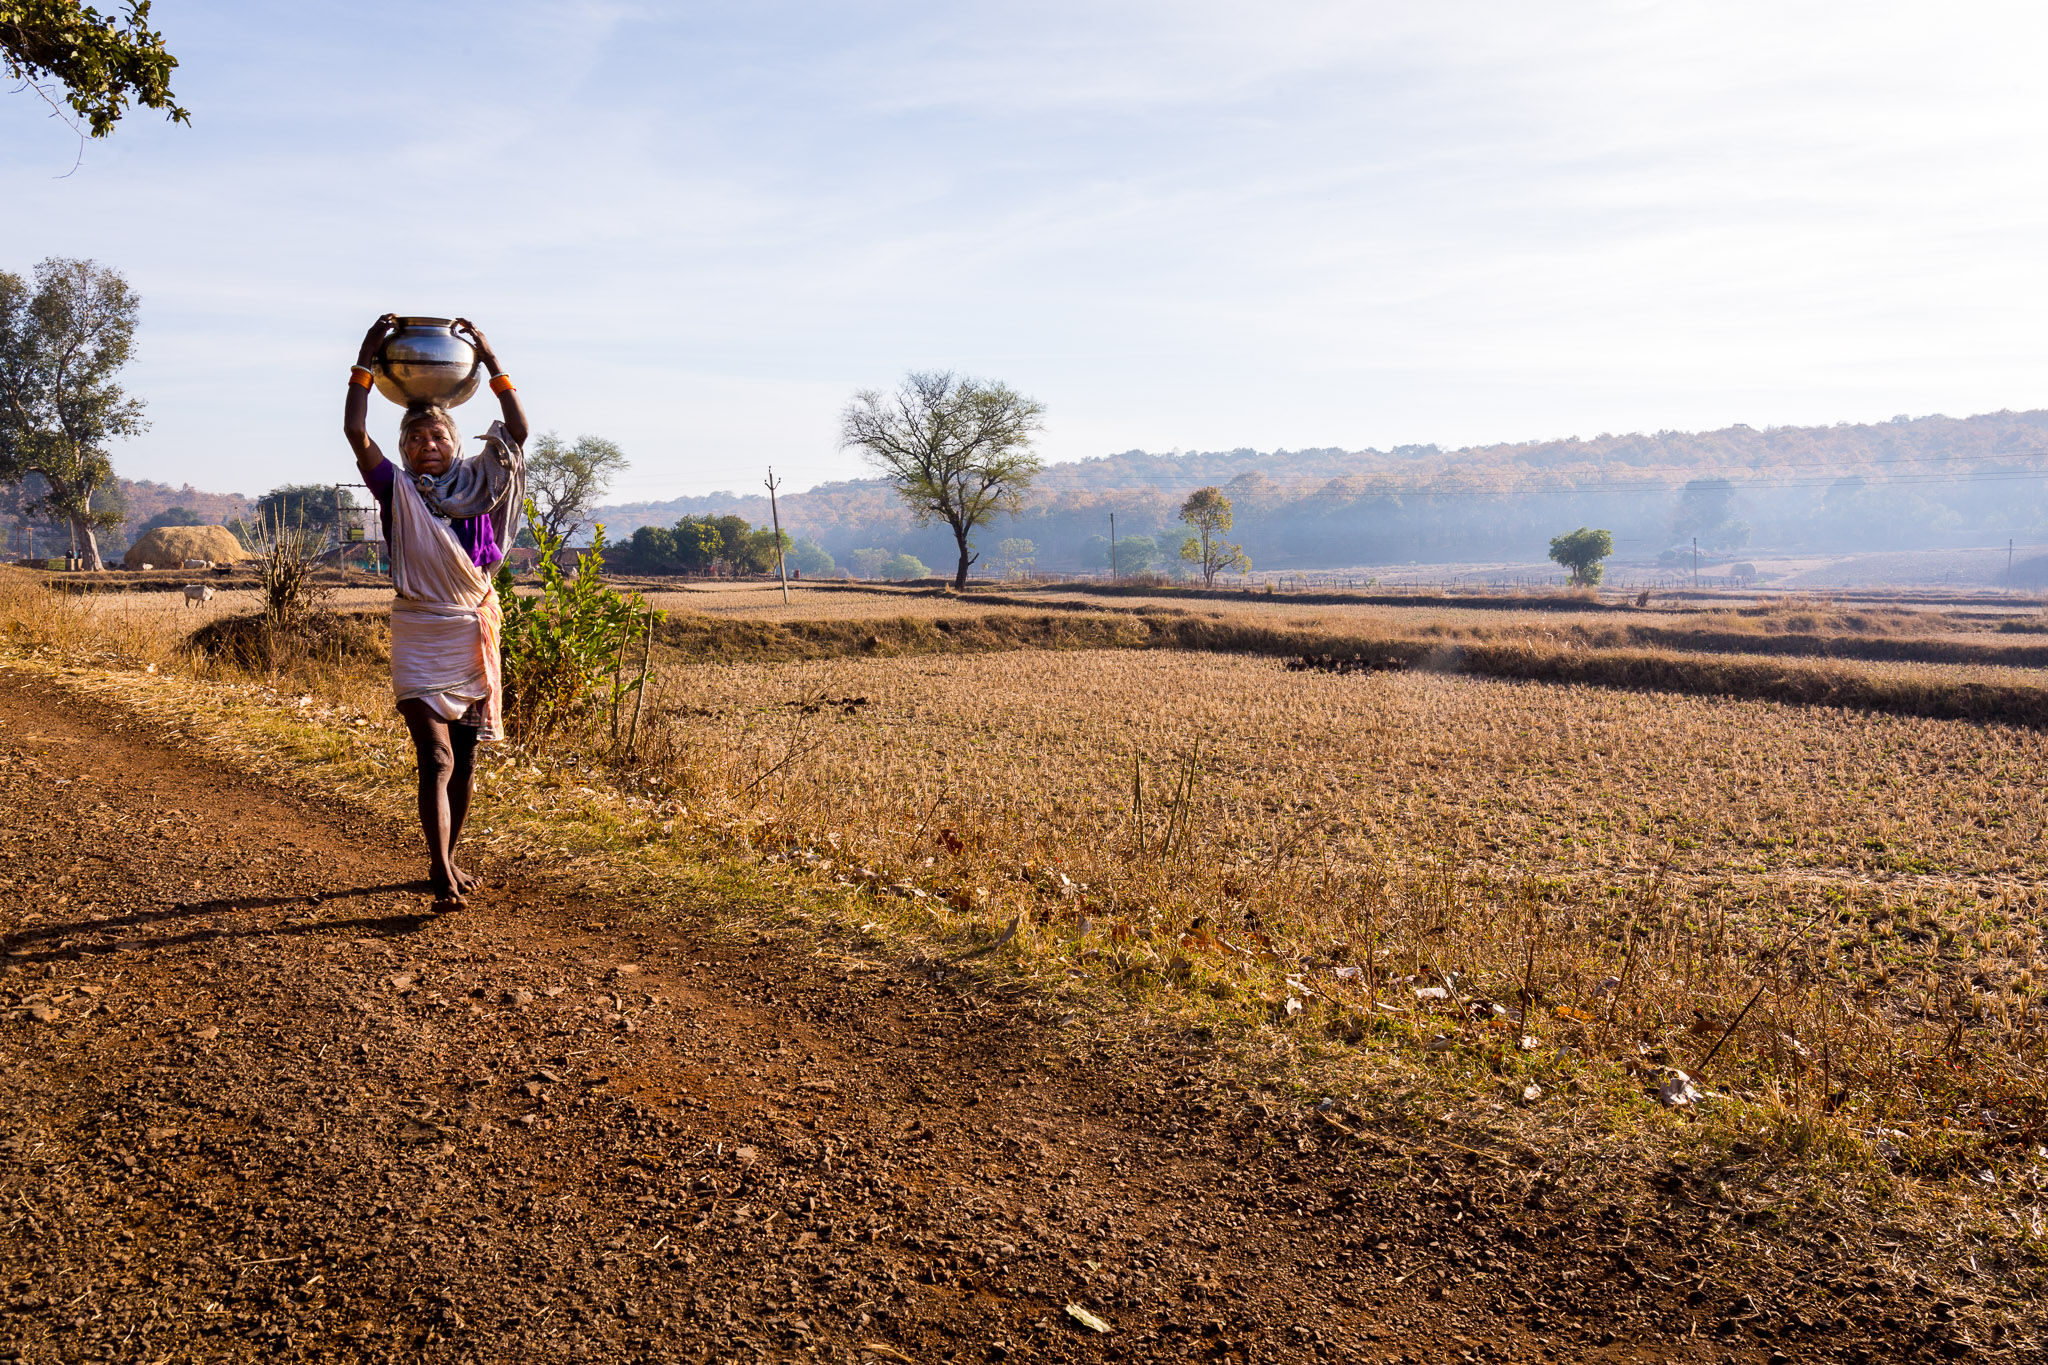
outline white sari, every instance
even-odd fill
[[[392,677],[396,700],[421,699],[447,720],[456,720],[480,703],[482,742],[502,740],[501,611],[491,579],[457,541],[450,527],[431,513],[411,478],[399,469],[392,483],[392,518],[394,597],[391,611]]]

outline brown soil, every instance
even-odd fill
[[[5,1202],[6,1360],[1400,1360],[1859,1360],[2023,1353],[2016,1337],[1882,1267],[1877,1250],[1790,1239],[1742,1264],[1721,1261],[1706,1172],[1581,1170],[1559,1155],[1486,1156],[1227,1084],[1195,1041],[1158,1035],[1119,1045],[1010,996],[998,974],[750,934],[740,943],[702,923],[661,922],[615,895],[485,863],[492,886],[473,909],[429,919],[411,833],[307,791],[288,792],[217,766],[173,736],[27,677],[0,673],[0,909],[9,1022],[0,1025],[0,1196]]]

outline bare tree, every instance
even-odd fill
[[[857,448],[893,486],[920,526],[942,521],[953,531],[959,554],[954,586],[963,589],[977,556],[970,547],[970,534],[999,511],[1014,513],[1043,463],[1030,446],[1042,426],[1043,404],[1020,395],[1001,383],[959,378],[951,373],[911,373],[893,394],[865,391],[856,394],[842,415],[842,448]]]
[[[36,266],[33,292],[22,277],[0,270],[0,482],[18,484],[32,474],[42,477],[41,506],[70,524],[74,545],[92,571],[103,569],[95,533],[121,521],[116,508],[92,506],[95,493],[112,488],[114,478],[106,443],[147,430],[141,402],[127,396],[113,378],[129,360],[140,301],[119,273],[86,260],[52,258]]]
[[[552,431],[539,436],[526,456],[526,484],[540,523],[549,534],[566,540],[577,532],[608,489],[613,476],[628,466],[628,459],[615,443],[600,437],[581,436],[570,446]]]

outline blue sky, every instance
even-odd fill
[[[31,94],[0,94],[0,267],[24,273],[46,254],[90,256],[124,271],[145,301],[133,390],[148,399],[154,429],[115,451],[122,473],[221,490],[342,476],[342,382],[364,325],[379,311],[468,314],[489,330],[541,428],[612,436],[635,461],[615,495],[646,499],[753,485],[771,461],[795,488],[860,471],[834,444],[837,412],[856,388],[889,386],[908,368],[950,368],[1004,379],[1049,405],[1044,453],[1059,461],[1130,449],[1458,444],[1640,429],[1825,422],[2048,405],[2048,99],[2041,11],[2027,5],[1286,3],[780,4],[159,4],[154,15],[182,62],[175,86],[192,128],[133,114],[112,139],[83,149]]]

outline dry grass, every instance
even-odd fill
[[[704,615],[723,619],[779,622],[864,620],[909,617],[915,619],[959,618],[1016,612],[1042,614],[1050,608],[1036,603],[1018,606],[987,603],[931,588],[897,588],[880,585],[791,585],[788,605],[784,605],[779,585],[748,583],[724,586],[679,588],[664,580],[625,580],[656,607],[673,612]],[[1076,604],[1083,610],[1103,611],[1103,604]]]
[[[2048,762],[2048,738],[2031,732],[1712,700],[1403,675],[1290,674],[1268,661],[1156,653],[1103,652],[674,669],[662,676],[651,778],[679,783],[679,798],[852,881],[924,895],[993,924],[1022,916],[1043,953],[1130,986],[1208,996],[1316,1035],[1413,1046],[1445,1071],[1542,1104],[1629,1073],[1645,1096],[1683,1070],[1713,1092],[1731,1139],[1938,1174],[2023,1161],[2048,1135],[2048,962],[2040,929],[2048,894],[2032,858],[2048,809],[2025,776]]]
[[[1017,961],[1049,981],[1071,972],[1196,1019],[1410,1058],[1441,1083],[1542,1110],[1655,1113],[1649,1094],[1681,1068],[1712,1093],[1708,1126],[1723,1139],[1931,1177],[2008,1169],[2045,1133],[2043,889],[2033,851],[2048,821],[2033,779],[2048,758],[2048,737],[2031,731],[1698,698],[1412,675],[1290,674],[1275,660],[1169,651],[1010,652],[663,669],[638,754],[619,761],[596,740],[551,756],[552,781],[588,793],[601,772],[636,819],[670,820],[843,880],[941,935],[982,934],[1017,919]],[[0,618],[15,649],[240,685],[246,672],[182,644],[199,611],[134,610],[116,600],[61,599],[0,577]],[[290,659],[268,681],[350,722],[389,715],[388,680],[357,657]],[[363,761],[386,782],[406,766],[395,726],[355,732],[391,751]],[[1961,670],[1920,669],[1931,687]]]

